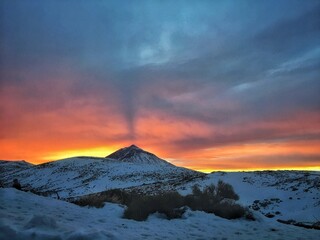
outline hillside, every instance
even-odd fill
[[[13,162],[8,164],[12,167],[7,166],[8,172],[5,168],[0,175],[0,179],[6,186],[10,186],[14,178],[19,180],[24,190],[32,190],[36,192],[54,197],[69,198],[116,188],[127,188],[151,184],[158,184],[164,186],[173,184],[186,182],[198,177],[202,177],[206,174],[183,168],[177,167],[135,146],[125,148],[125,152],[133,155],[121,154],[124,150],[120,150],[114,153],[112,158],[76,157],[51,162],[38,165],[30,165],[20,168],[15,167],[19,163]],[[118,154],[120,158],[114,158]]]
[[[35,166],[34,165],[22,160],[20,161],[12,161],[0,160],[0,176],[1,178],[2,174],[8,175],[6,174],[12,173],[23,170],[27,169],[33,166]]]
[[[210,174],[203,180],[196,180],[185,185],[178,190],[184,194],[189,192],[192,185],[196,184],[202,187],[207,186],[213,183],[216,184],[220,180],[232,185],[235,191],[240,197],[239,202],[245,206],[248,206],[253,212],[260,213],[269,218],[275,221],[279,219],[284,220],[293,220],[298,222],[311,223],[320,222],[320,172],[304,171],[259,171],[255,172],[217,172]]]

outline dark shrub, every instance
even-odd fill
[[[132,201],[131,200],[135,194],[133,193],[130,194],[122,190],[118,189],[113,189],[105,192],[93,194],[85,196],[71,202],[73,203],[80,206],[87,206],[101,208],[103,207],[105,202],[109,202],[128,205],[127,204]]]
[[[214,196],[216,192],[216,188],[214,184],[212,184],[204,188],[204,192],[203,190],[204,194],[205,194],[209,196]]]
[[[190,195],[185,196],[184,200],[185,206],[188,206],[191,210],[196,211],[194,210],[198,210],[202,207],[199,207],[199,202],[201,201],[196,199],[200,197],[193,196],[195,195],[190,194]]]
[[[218,183],[216,192],[217,196],[221,198],[222,199],[227,198],[235,200],[239,200],[239,196],[235,193],[233,187],[229,184],[222,182],[224,181],[219,180]]]
[[[182,207],[184,206],[184,199],[179,193],[175,192],[171,192],[153,196],[135,196],[129,204],[127,208],[124,213],[124,218],[133,219],[138,221],[142,221],[147,219],[149,215],[157,212],[165,215],[169,219],[177,218],[181,218],[181,217],[185,211]]]
[[[188,195],[184,198],[184,202],[186,206],[190,207],[190,209],[195,210],[204,211],[208,213],[213,213],[218,216],[229,219],[239,218],[245,216],[246,213],[249,213],[249,211],[246,211],[243,207],[238,204],[235,204],[233,200],[238,200],[239,196],[235,193],[232,186],[219,180],[217,187],[213,184],[205,187],[203,191],[196,185],[192,187],[192,194]],[[229,201],[226,200],[229,199]]]
[[[105,200],[103,196],[93,195],[95,196],[91,196],[83,197],[79,199],[72,202],[73,203],[80,206],[86,206],[100,208],[104,207],[105,203],[104,204]]]
[[[192,193],[194,196],[198,196],[202,195],[202,191],[200,189],[198,185],[194,185],[192,188]]]
[[[168,192],[170,193],[163,194],[156,196],[153,197],[153,200],[156,205],[154,211],[157,212],[162,213],[166,215],[167,219],[181,218],[182,214],[184,213],[183,209],[181,209],[184,205],[184,200],[182,196],[177,192]]]
[[[248,209],[245,210],[245,216],[244,214],[245,219],[251,221],[255,221],[256,220],[252,212],[248,211],[250,210]]]
[[[168,220],[179,218],[183,218],[182,217],[185,212],[187,208],[185,207],[179,207],[181,208],[176,208],[169,210],[171,211],[167,211],[163,214],[165,214]]]
[[[136,198],[132,199],[132,200],[128,206],[124,213],[124,218],[131,219],[139,221],[143,221],[147,219],[149,215],[149,214],[153,213],[153,210],[154,206],[152,206],[152,201],[147,197],[137,196]]]
[[[186,206],[191,207],[189,208],[195,211],[197,210],[199,211],[203,211],[211,213],[213,212],[213,207],[216,201],[217,200],[213,197],[211,197],[203,193],[202,194],[197,196],[195,195],[188,195],[184,198],[184,202]]]
[[[137,193],[128,193],[123,190],[119,189],[112,189],[107,191],[100,194],[103,195],[105,197],[105,201],[111,202],[114,203],[122,204],[126,205],[130,203],[132,199],[136,194]]]
[[[214,210],[213,212],[214,214],[223,218],[230,219],[235,219],[243,217],[245,215],[246,211],[241,205],[233,203],[227,202],[222,202],[224,203],[219,203],[214,206]]]
[[[144,196],[133,192],[129,193],[119,189],[110,190],[102,193],[94,194],[83,197],[73,202],[74,203],[81,206],[91,206],[99,208],[103,207],[105,202],[112,202],[126,205],[127,207],[124,213],[124,218],[137,220],[138,221],[143,221],[147,219],[149,215],[157,212],[165,215],[167,219],[181,218],[185,211],[187,205],[190,209],[195,210],[204,211],[208,213],[213,213],[218,216],[229,219],[240,218],[249,212],[233,201],[239,199],[238,195],[233,190],[232,186],[221,181],[219,181],[217,187],[213,184],[204,188],[202,192],[198,185],[192,186],[192,193],[184,197],[177,192],[169,192],[153,196]]]
[[[18,190],[22,190],[21,184],[19,183],[18,179],[14,179],[13,182],[13,183],[12,187],[18,189]]]

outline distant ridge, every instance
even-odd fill
[[[145,164],[164,165],[172,165],[172,164],[160,158],[155,155],[140,148],[135,145],[130,145],[132,146],[122,148],[107,156],[105,157],[123,162],[141,163]]]
[[[10,160],[0,160],[0,173],[12,173],[18,171],[30,168],[34,165],[23,160],[18,160],[14,161]],[[1,180],[1,174],[0,175],[0,182]]]

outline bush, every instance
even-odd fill
[[[105,203],[104,204],[105,200],[103,196],[93,195],[95,196],[89,196],[83,197],[79,199],[72,202],[73,203],[80,206],[86,206],[100,208],[104,207]]]
[[[208,213],[212,213],[223,218],[232,219],[238,218],[246,216],[249,212],[234,201],[239,199],[239,196],[234,192],[233,187],[229,184],[219,181],[217,186],[213,185],[210,185],[201,190],[197,184],[192,187],[192,194],[183,197],[177,192],[169,192],[153,196],[145,196],[133,192],[129,193],[119,189],[109,190],[105,192],[86,196],[72,202],[80,206],[91,206],[99,208],[103,207],[106,201],[126,205],[127,207],[124,213],[124,218],[137,220],[138,221],[143,221],[147,219],[149,215],[157,212],[165,215],[167,219],[181,218],[186,209],[185,206],[189,207],[192,210],[204,211]]]
[[[236,219],[245,216],[246,211],[245,208],[238,204],[227,202],[222,202],[224,203],[219,203],[214,206],[214,208],[213,213],[218,216],[223,218],[230,219]]]
[[[143,221],[147,219],[150,213],[151,214],[153,212],[153,208],[152,203],[147,197],[135,197],[128,206],[124,213],[124,218],[131,219],[139,221]]]
[[[154,196],[135,196],[129,204],[127,208],[124,213],[124,218],[137,220],[138,221],[142,221],[147,219],[149,215],[157,212],[165,215],[167,219],[180,218],[183,214],[185,210],[181,207],[184,206],[184,202],[183,198],[179,193],[175,192],[171,192],[163,194]]]
[[[244,216],[248,211],[244,208],[238,204],[235,204],[234,201],[239,199],[239,197],[234,191],[232,186],[219,180],[217,187],[212,184],[206,187],[201,191],[199,187],[195,184],[192,188],[192,194],[185,196],[185,205],[189,207],[193,210],[204,211],[208,213],[213,213],[218,216],[229,219],[239,218]]]
[[[205,194],[209,196],[214,196],[216,192],[216,188],[214,184],[212,184],[210,185],[206,187],[205,186],[204,193]]]
[[[202,192],[198,185],[194,185],[192,188],[192,193],[184,197],[176,192],[171,192],[154,196],[135,196],[131,199],[132,201],[128,204],[128,208],[125,210],[124,217],[130,219],[141,221],[146,220],[149,215],[157,212],[165,215],[167,219],[181,218],[185,210],[184,206],[188,207],[192,210],[204,211],[208,213],[213,213],[218,216],[229,219],[233,219],[243,217],[249,214],[247,210],[238,204],[235,204],[234,201],[239,199],[239,196],[234,192],[233,187],[229,184],[219,181],[217,187],[213,184],[205,187]]]
[[[73,203],[80,206],[87,206],[92,207],[101,208],[104,206],[105,202],[109,202],[128,205],[127,204],[132,201],[131,200],[135,194],[133,193],[129,194],[122,190],[118,189],[113,189],[105,192],[93,194],[85,196],[71,202]]]
[[[222,199],[226,198],[235,200],[239,200],[239,196],[235,193],[233,188],[232,185],[225,183],[219,179],[216,192],[216,195]]]
[[[202,195],[202,191],[200,189],[198,185],[194,185],[192,188],[192,194],[195,196],[201,196]]]
[[[181,218],[184,212],[185,211],[181,208],[184,206],[184,198],[177,192],[168,192],[170,193],[163,194],[156,196],[153,197],[153,201],[155,205],[156,204],[155,208],[155,212],[157,212],[162,213],[166,215],[167,219]]]
[[[217,199],[213,197],[211,197],[203,193],[200,193],[202,194],[197,196],[192,194],[185,197],[185,205],[189,207],[191,209],[195,211],[203,211],[211,213],[213,212],[213,207],[217,201]]]

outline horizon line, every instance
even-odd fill
[[[185,166],[176,165],[171,162],[166,160],[167,159],[162,159],[164,160],[174,165],[174,166],[181,167],[189,169],[196,171],[205,173],[210,174],[208,173],[223,172],[253,172],[274,171],[301,171],[316,172],[320,172],[320,167],[316,166],[306,167],[282,167],[276,168],[278,167],[272,168],[245,168],[227,169],[229,168],[223,169],[216,169],[218,170],[211,169],[207,169],[197,168]],[[22,159],[19,160],[15,159],[0,159],[0,161],[19,162],[25,162],[34,165],[40,165],[52,162],[61,161],[72,158],[97,158],[102,159],[107,157],[91,156],[70,156],[72,157],[61,158],[63,159],[50,160],[45,162],[37,163],[33,163],[29,161]]]

